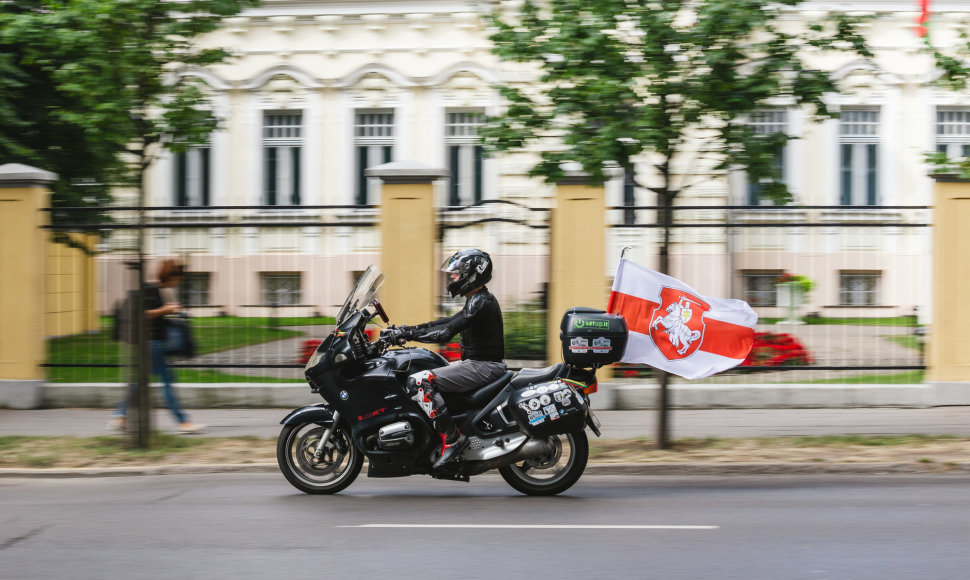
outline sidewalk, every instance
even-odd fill
[[[670,412],[671,437],[675,439],[694,437],[738,438],[745,437],[841,434],[921,434],[970,436],[970,406],[915,409],[885,409],[682,410]],[[970,462],[927,463],[922,461],[864,462],[799,462],[786,459],[781,461],[656,462],[590,463],[585,472],[590,475],[674,475],[681,476],[704,475],[833,474],[856,475],[875,474],[970,473]],[[90,409],[52,409],[48,410],[0,410],[0,436],[94,436],[107,434],[105,426],[110,410]],[[279,470],[275,462],[254,463],[150,464],[122,467],[66,468],[62,469],[26,468],[0,469],[0,478],[40,478],[170,475],[193,473],[262,472],[275,473]],[[280,431],[279,423],[289,409],[194,409],[189,411],[193,420],[209,425],[205,432],[189,437],[219,437],[254,436],[269,439],[268,446]],[[653,411],[602,411],[596,414],[601,419],[603,437],[609,439],[654,438],[657,413]],[[174,431],[174,424],[166,409],[158,409],[154,415],[154,429]]]
[[[671,438],[706,437],[730,438],[776,436],[860,434],[918,434],[970,436],[970,406],[913,409],[879,408],[853,409],[754,409],[675,410],[669,413]],[[0,410],[0,436],[76,436],[87,437],[109,434],[105,427],[110,414],[110,409],[47,409],[43,410]],[[188,409],[192,420],[209,426],[201,436],[214,437],[256,436],[263,438],[275,438],[280,430],[280,422],[290,410],[285,408],[265,409]],[[649,411],[597,411],[596,416],[601,420],[603,438],[654,438],[658,412]],[[154,416],[154,429],[174,432],[175,423],[166,409],[156,409]]]
[[[963,383],[867,384],[770,383],[703,383],[675,382],[670,387],[670,405],[676,409],[841,409],[845,410],[882,407],[919,408],[946,406],[970,406],[970,387]],[[180,401],[188,408],[236,409],[247,408],[293,408],[320,402],[320,397],[312,393],[306,383],[177,383],[176,388]],[[117,383],[96,384],[46,383],[38,381],[28,389],[14,390],[0,385],[0,408],[17,409],[89,408],[112,409],[125,393],[125,387]],[[599,384],[599,392],[591,397],[593,410],[653,410],[657,397],[657,386],[652,380],[619,378]],[[155,388],[156,405],[162,405],[160,389]]]

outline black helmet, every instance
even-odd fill
[[[449,281],[447,288],[452,297],[463,295],[477,287],[485,285],[492,277],[492,262],[489,255],[485,252],[477,249],[465,249],[457,252],[442,264],[441,271],[448,273],[459,273],[457,281]]]

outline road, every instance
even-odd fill
[[[288,577],[385,578],[495,578],[830,579],[966,579],[970,559],[970,475],[868,476],[657,477],[586,477],[562,497],[544,498],[521,497],[495,475],[484,475],[467,484],[419,478],[376,480],[362,478],[338,496],[307,496],[294,491],[279,474],[214,474],[82,479],[0,479],[0,575],[1,579],[122,578],[283,578]]]

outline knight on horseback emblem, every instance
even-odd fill
[[[661,292],[661,305],[654,310],[649,328],[651,336],[655,344],[669,361],[688,357],[701,345],[704,329],[703,315],[710,309],[710,305],[702,299],[678,289],[664,287]]]

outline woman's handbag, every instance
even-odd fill
[[[196,345],[192,336],[188,318],[183,314],[180,316],[167,319],[166,330],[166,338],[164,350],[166,355],[188,358],[195,356],[196,349]]]

